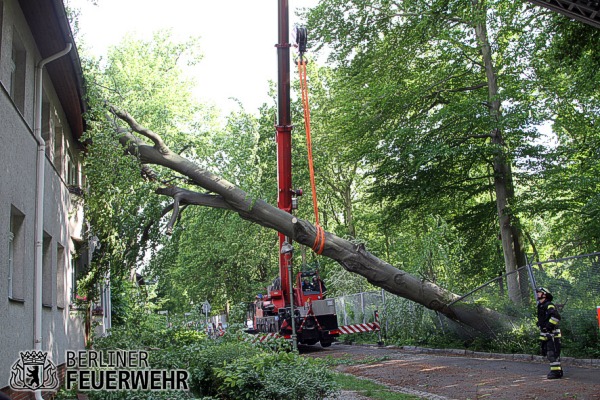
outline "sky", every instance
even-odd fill
[[[263,102],[268,101],[268,80],[277,81],[277,55],[275,45],[278,41],[278,0],[171,0],[167,2],[156,0],[97,0],[97,6],[89,0],[69,0],[69,6],[80,9],[79,35],[97,56],[105,55],[109,46],[118,44],[125,34],[131,33],[142,39],[150,39],[156,30],[171,29],[176,40],[183,40],[192,36],[199,36],[203,60],[190,71],[199,85],[195,93],[201,101],[214,103],[225,113],[237,108],[231,97],[239,99],[247,111],[254,112]],[[290,33],[298,21],[294,11],[298,8],[315,6],[319,0],[289,0]]]

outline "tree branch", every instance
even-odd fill
[[[111,113],[112,113],[128,124],[132,130],[140,134],[149,139],[153,142],[155,146],[162,154],[166,154],[170,151],[167,145],[163,142],[162,138],[151,130],[147,129],[142,126],[130,115],[127,112],[119,110],[110,104],[109,109]]]

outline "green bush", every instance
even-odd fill
[[[95,350],[142,349],[149,351],[149,364],[152,369],[179,369],[188,371],[189,392],[168,391],[164,392],[109,391],[88,392],[90,400],[153,399],[169,399],[178,400],[191,398],[216,399],[321,399],[336,392],[336,385],[326,366],[311,359],[305,359],[292,352],[290,342],[281,338],[269,338],[259,342],[256,336],[248,335],[241,330],[229,329],[225,335],[217,339],[208,339],[205,333],[183,328],[145,328],[128,325],[123,327],[112,329],[111,335],[97,339],[94,343]]]
[[[302,400],[321,399],[335,395],[338,391],[333,375],[324,364],[315,360],[301,357],[294,353],[273,353],[269,354],[258,354],[249,358],[236,360],[216,369],[216,375],[220,398],[227,399],[239,399],[244,398],[262,400],[288,399],[293,400]]]
[[[492,352],[508,354],[537,354],[540,352],[539,339],[539,334],[537,329],[531,329],[535,328],[535,324],[525,320],[520,326],[516,326],[511,332],[499,332],[492,340],[479,337],[475,339],[468,346],[470,350]]]
[[[87,392],[89,400],[186,400],[194,397],[188,392],[166,391],[162,392],[158,391],[137,391],[91,391]]]
[[[244,342],[222,342],[206,348],[190,356],[191,360],[188,371],[190,372],[190,385],[193,392],[205,396],[215,396],[218,392],[218,386],[216,383],[215,371],[220,367],[239,359],[243,360],[250,357],[256,356],[263,356],[262,351],[255,348],[249,344]]]

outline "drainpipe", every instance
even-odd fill
[[[45,151],[46,145],[41,133],[42,117],[42,108],[43,94],[42,87],[43,69],[46,64],[55,60],[69,53],[72,47],[72,43],[68,43],[64,50],[40,61],[36,67],[35,80],[34,128],[34,136],[37,142],[37,158],[36,207],[34,227],[35,243],[35,251],[34,255],[35,265],[34,304],[34,324],[33,328],[34,340],[34,349],[38,351],[42,350],[42,263],[44,194],[45,160]],[[42,400],[41,390],[35,392],[36,400]]]

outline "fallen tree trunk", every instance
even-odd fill
[[[259,199],[254,199],[238,187],[170,150],[165,144],[160,136],[140,125],[127,113],[111,107],[110,112],[128,124],[130,129],[152,141],[152,146],[124,128],[117,128],[121,143],[129,154],[137,156],[147,171],[147,165],[160,165],[184,175],[197,185],[205,189],[209,193],[201,193],[174,186],[159,188],[156,192],[173,198],[173,214],[167,228],[168,233],[176,222],[180,205],[197,205],[230,210],[237,213],[242,218],[282,233],[298,243],[312,247],[317,235],[317,228],[310,223],[269,204]],[[486,334],[492,334],[511,327],[509,319],[504,315],[483,307],[471,305],[462,302],[452,303],[460,297],[426,280],[420,279],[385,262],[367,251],[363,245],[350,242],[325,231],[325,244],[321,254],[336,261],[347,271],[358,274],[366,278],[370,283],[391,293],[415,302]]]

